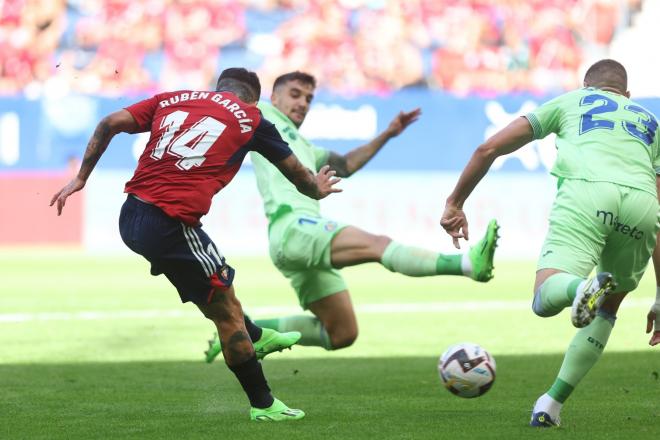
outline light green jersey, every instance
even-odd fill
[[[296,188],[279,170],[260,154],[251,151],[250,155],[257,181],[258,188],[264,203],[265,214],[271,222],[280,215],[292,211],[301,212],[311,216],[320,217],[320,207],[319,202],[300,193]],[[258,106],[265,118],[274,124],[282,137],[286,141],[293,152],[301,163],[306,167],[315,172],[327,162],[330,151],[317,147],[301,136],[296,127],[289,118],[269,103],[259,103]]]
[[[655,116],[638,104],[622,95],[594,88],[583,88],[562,95],[542,105],[526,116],[533,129],[535,139],[540,139],[551,133],[556,133],[557,159],[550,173],[561,178],[581,179],[588,181],[604,181],[639,189],[656,196],[656,174],[660,174],[660,137],[657,133],[658,123]]]

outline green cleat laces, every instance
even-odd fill
[[[294,420],[298,420],[303,418],[305,414],[302,410],[289,408],[281,401],[275,398],[273,403],[270,407],[262,409],[252,407],[250,411],[250,419],[254,421],[261,421],[274,422]]]
[[[494,218],[489,222],[485,236],[473,247],[469,251],[468,255],[472,265],[472,269],[471,278],[476,281],[482,282],[486,282],[493,278],[494,258],[495,249],[497,246],[499,226]]]
[[[296,331],[281,333],[271,329],[263,328],[261,338],[257,341],[253,343],[257,359],[261,360],[269,354],[289,348],[298,342],[301,337],[301,333]],[[211,363],[222,351],[220,340],[217,333],[215,333],[213,339],[209,341],[209,348],[205,353],[207,363]]]

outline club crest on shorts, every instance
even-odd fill
[[[225,281],[229,281],[229,269],[227,265],[226,265],[222,267],[219,272],[220,277]]]

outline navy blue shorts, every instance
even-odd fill
[[[130,194],[122,207],[119,220],[119,227],[122,240],[133,251],[141,255],[151,263],[151,274],[155,276],[163,273],[177,289],[182,302],[190,301],[196,304],[209,304],[215,288],[226,288],[231,286],[234,276],[234,269],[227,265],[224,257],[218,250],[208,235],[199,227],[188,226],[168,216],[159,207],[140,201]]]

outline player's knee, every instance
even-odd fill
[[[548,317],[556,315],[558,312],[554,313],[545,309],[543,303],[541,295],[540,288],[534,293],[534,298],[532,304],[532,309],[535,314],[540,317]]]
[[[375,238],[375,245],[380,248],[385,249],[392,241],[392,240],[389,236],[383,235],[376,235]]]
[[[208,304],[199,307],[206,318],[218,323],[222,323],[230,321],[243,322],[242,305],[232,290],[222,290],[216,289]]]
[[[541,306],[540,301],[533,301],[532,305],[532,309],[535,315],[545,318],[546,317],[550,317],[555,315],[557,313],[550,313]]]
[[[369,247],[370,258],[376,261],[380,261],[386,249],[392,241],[390,237],[383,235],[372,235],[369,240]]]
[[[343,329],[339,332],[330,332],[330,337],[333,349],[339,349],[348,347],[352,345],[356,340],[358,336],[358,332],[356,328],[354,329]]]

